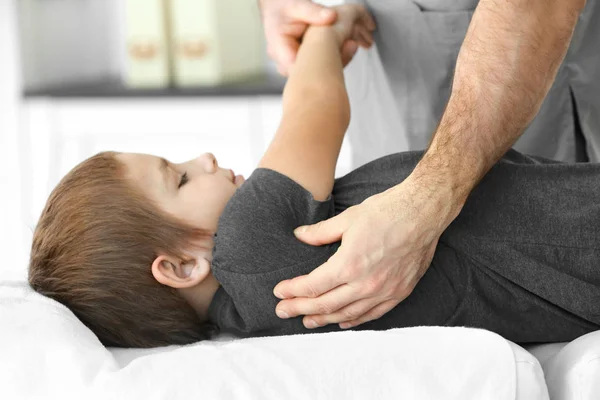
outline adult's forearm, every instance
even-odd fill
[[[585,4],[585,0],[481,0],[474,15],[458,57],[450,100],[425,155],[415,169],[413,178],[430,180],[439,187],[449,203],[447,224],[451,222],[460,211],[468,195],[478,182],[519,137],[537,113],[556,76],[557,71],[566,53],[580,12]]]

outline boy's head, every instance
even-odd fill
[[[182,164],[173,164],[161,158],[142,154],[105,152],[96,155],[81,163],[65,176],[50,195],[34,233],[29,270],[29,282],[35,290],[67,305],[100,339],[105,345],[127,347],[151,347],[172,344],[184,344],[208,338],[217,330],[207,319],[207,310],[218,284],[210,272],[212,238],[225,205],[243,181],[243,176],[234,177],[232,171],[220,168],[212,154],[206,154]]]

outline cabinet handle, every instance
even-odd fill
[[[150,60],[154,58],[158,55],[159,51],[159,46],[154,42],[150,40],[138,39],[131,42],[128,47],[129,53],[132,58],[139,60]]]
[[[208,46],[205,41],[200,40],[196,39],[197,40],[182,40],[179,46],[179,52],[182,57],[190,59],[199,59],[205,56],[208,51]]]

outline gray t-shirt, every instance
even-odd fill
[[[383,330],[391,328],[426,325],[479,327],[494,331],[515,342],[566,341],[600,328],[600,315],[591,305],[600,303],[600,271],[597,267],[600,251],[596,249],[600,234],[597,228],[598,207],[589,207],[600,199],[600,165],[586,164],[568,165],[545,159],[527,156],[511,150],[491,170],[472,193],[460,214],[439,239],[431,265],[410,295],[382,317],[354,328],[360,330]],[[309,273],[329,259],[339,247],[340,243],[321,246],[310,246],[296,239],[292,232],[296,227],[325,220],[401,182],[412,172],[423,152],[405,152],[384,157],[367,164],[336,180],[331,196],[325,201],[316,201],[308,191],[287,176],[269,169],[258,168],[237,191],[228,203],[219,221],[212,261],[213,274],[221,284],[209,308],[209,318],[223,330],[243,337],[325,332],[341,330],[337,324],[310,330],[303,327],[302,316],[285,320],[276,317],[275,310],[278,300],[272,290],[280,281]],[[571,207],[565,212],[565,203]]]
[[[310,192],[288,177],[273,170],[261,168],[255,170],[229,201],[220,219],[213,252],[212,270],[215,277],[221,284],[209,308],[209,318],[223,330],[242,336],[278,335],[339,330],[338,325],[309,330],[304,328],[301,317],[284,320],[276,317],[275,308],[279,300],[273,294],[273,289],[280,281],[309,273],[330,258],[339,247],[340,243],[315,247],[305,244],[294,237],[293,230],[299,226],[318,222],[336,215],[376,193],[382,192],[404,180],[414,168],[422,153],[418,152],[396,154],[373,161],[336,180],[332,194],[327,201],[315,201]],[[446,287],[444,291],[430,297],[429,301],[437,304],[424,304],[416,308],[405,302],[403,309],[409,309],[402,316],[403,321],[398,325],[394,312],[373,323],[362,325],[359,329],[388,329],[394,326],[409,326],[417,324],[433,324],[449,317],[457,304],[460,294],[450,287]],[[430,318],[421,318],[420,307],[439,310],[430,314]]]

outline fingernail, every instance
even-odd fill
[[[289,318],[289,316],[285,311],[281,310],[276,310],[276,313],[279,318],[285,319]]]
[[[314,320],[308,320],[306,323],[306,327],[309,329],[313,329],[319,326],[317,324]]]
[[[299,234],[303,233],[307,230],[307,226],[303,226],[299,227],[294,230],[294,234]]]
[[[328,9],[323,9],[320,13],[323,18],[326,18],[330,16],[332,11]]]
[[[346,329],[351,327],[352,326],[348,323],[341,323],[340,326],[341,329]]]
[[[276,297],[280,299],[284,299],[284,296],[280,293],[276,291],[274,291],[275,298]]]

